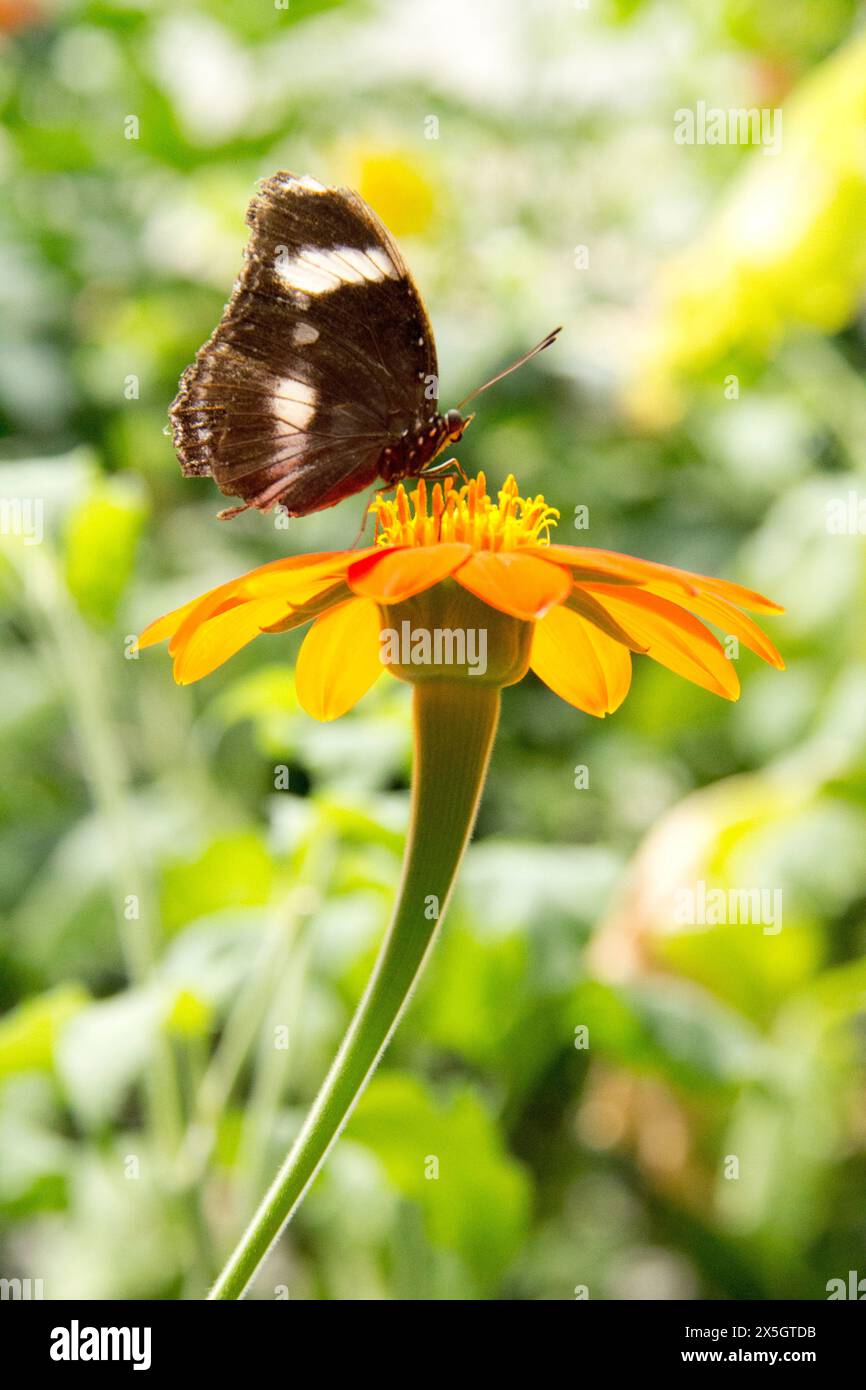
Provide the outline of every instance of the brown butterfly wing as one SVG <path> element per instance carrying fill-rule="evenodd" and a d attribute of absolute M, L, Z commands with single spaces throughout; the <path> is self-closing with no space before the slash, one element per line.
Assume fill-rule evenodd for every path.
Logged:
<path fill-rule="evenodd" d="M 186 475 L 211 475 L 225 494 L 262 509 L 279 502 L 293 515 L 303 515 L 331 505 L 374 481 L 383 451 L 406 431 L 416 432 L 437 409 L 438 383 L 435 344 L 424 305 L 397 247 L 384 226 L 358 195 L 344 188 L 326 188 L 312 180 L 280 172 L 266 181 L 246 214 L 252 230 L 241 275 L 216 330 L 184 374 L 170 413 L 174 444 Z"/>

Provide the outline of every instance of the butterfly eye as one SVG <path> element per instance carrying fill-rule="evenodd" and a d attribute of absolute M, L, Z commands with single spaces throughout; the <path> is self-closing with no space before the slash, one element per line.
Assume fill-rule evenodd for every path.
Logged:
<path fill-rule="evenodd" d="M 459 411 L 455 409 L 450 409 L 445 416 L 445 426 L 450 441 L 456 441 L 460 439 L 467 423 Z"/>

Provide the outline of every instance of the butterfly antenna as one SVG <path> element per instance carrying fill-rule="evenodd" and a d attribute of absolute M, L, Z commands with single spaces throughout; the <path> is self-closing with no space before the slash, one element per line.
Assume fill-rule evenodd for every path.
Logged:
<path fill-rule="evenodd" d="M 548 334 L 532 348 L 481 386 L 474 390 L 457 405 L 456 409 L 460 410 L 467 404 L 483 392 L 519 368 L 553 343 L 562 330 L 561 325 Z"/>

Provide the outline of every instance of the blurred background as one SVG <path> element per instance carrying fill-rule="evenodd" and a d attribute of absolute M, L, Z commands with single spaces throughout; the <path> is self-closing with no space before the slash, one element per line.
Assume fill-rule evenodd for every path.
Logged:
<path fill-rule="evenodd" d="M 220 498 L 210 480 L 183 480 L 164 428 L 179 374 L 215 325 L 241 262 L 245 208 L 259 178 L 282 168 L 359 188 L 399 238 L 436 326 L 445 407 L 560 322 L 557 347 L 483 397 L 460 460 L 500 484 L 510 470 L 562 511 L 558 535 L 738 579 L 784 602 L 789 614 L 768 624 L 790 667 L 783 676 L 741 653 L 742 700 L 731 706 L 639 658 L 627 705 L 604 723 L 575 712 L 530 678 L 510 690 L 474 845 L 427 977 L 348 1130 L 253 1292 L 262 1299 L 826 1298 L 828 1281 L 866 1275 L 866 824 L 864 590 L 866 511 L 866 38 L 854 0 L 598 0 L 188 2 L 1 0 L 0 311 L 1 530 L 0 945 L 0 1275 L 38 1280 L 44 1297 L 198 1299 L 227 1254 L 313 1097 L 367 976 L 395 889 L 408 807 L 409 690 L 387 680 L 336 725 L 317 726 L 297 709 L 291 681 L 297 634 L 259 640 L 199 687 L 176 689 L 163 648 L 136 655 L 134 635 L 148 620 L 215 583 L 282 554 L 350 545 L 360 502 L 284 526 L 258 513 L 219 523 Z M 783 927 L 679 924 L 676 891 L 696 886 L 782 890 Z M 708 143 L 677 114 L 705 109 L 767 111 L 766 138 Z"/>

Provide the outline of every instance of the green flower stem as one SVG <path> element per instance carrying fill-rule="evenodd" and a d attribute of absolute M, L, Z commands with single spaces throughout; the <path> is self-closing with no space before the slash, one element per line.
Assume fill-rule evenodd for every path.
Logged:
<path fill-rule="evenodd" d="M 414 685 L 414 764 L 412 805 L 402 881 L 395 909 L 369 982 L 338 1053 L 302 1129 L 266 1195 L 210 1293 L 210 1299 L 240 1299 L 254 1275 L 290 1219 L 341 1132 L 405 1010 L 443 918 L 456 875 L 472 831 L 497 726 L 500 701 L 500 689 L 468 679 L 458 682 L 433 681 Z"/>

